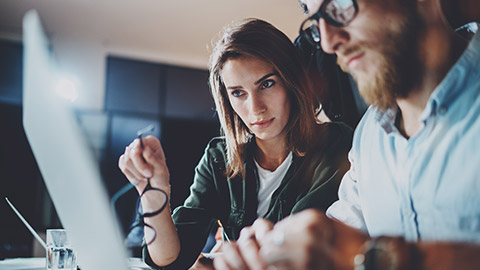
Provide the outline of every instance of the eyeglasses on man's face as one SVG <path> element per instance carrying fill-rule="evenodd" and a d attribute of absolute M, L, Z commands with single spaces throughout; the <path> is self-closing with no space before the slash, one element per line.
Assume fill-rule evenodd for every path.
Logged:
<path fill-rule="evenodd" d="M 356 0 L 325 0 L 320 7 L 319 10 L 302 22 L 300 29 L 300 35 L 306 36 L 308 41 L 315 45 L 320 44 L 320 34 L 318 24 L 319 19 L 322 18 L 324 19 L 326 23 L 336 27 L 343 27 L 347 25 L 354 19 L 358 12 L 358 5 Z"/>

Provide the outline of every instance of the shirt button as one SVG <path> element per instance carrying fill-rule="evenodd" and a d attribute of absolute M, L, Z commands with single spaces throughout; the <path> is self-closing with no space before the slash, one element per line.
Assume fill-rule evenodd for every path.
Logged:
<path fill-rule="evenodd" d="M 404 217 L 410 217 L 412 214 L 412 212 L 408 210 L 403 210 L 402 213 Z"/>
<path fill-rule="evenodd" d="M 442 106 L 443 107 L 440 107 L 438 111 L 440 115 L 444 115 L 447 111 L 447 108 Z"/>

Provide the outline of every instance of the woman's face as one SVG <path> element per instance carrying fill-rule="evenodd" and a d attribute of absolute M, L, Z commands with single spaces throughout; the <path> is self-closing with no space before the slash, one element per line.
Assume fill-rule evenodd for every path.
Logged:
<path fill-rule="evenodd" d="M 285 127 L 289 119 L 290 111 L 290 104 L 287 92 L 283 83 L 279 76 L 275 71 L 272 66 L 263 61 L 253 57 L 238 57 L 227 61 L 224 65 L 221 74 L 226 88 L 230 103 L 233 109 L 252 133 L 255 134 L 257 140 L 283 140 L 285 137 Z"/>

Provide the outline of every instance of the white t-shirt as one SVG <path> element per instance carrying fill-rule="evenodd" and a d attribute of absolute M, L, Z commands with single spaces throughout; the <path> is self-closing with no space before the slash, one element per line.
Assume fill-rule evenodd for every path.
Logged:
<path fill-rule="evenodd" d="M 256 164 L 259 180 L 258 204 L 257 211 L 257 215 L 262 218 L 266 213 L 270 204 L 271 198 L 276 189 L 279 187 L 290 166 L 292 162 L 293 156 L 291 151 L 279 167 L 277 167 L 275 171 L 270 171 L 263 168 L 255 161 L 255 166 Z"/>

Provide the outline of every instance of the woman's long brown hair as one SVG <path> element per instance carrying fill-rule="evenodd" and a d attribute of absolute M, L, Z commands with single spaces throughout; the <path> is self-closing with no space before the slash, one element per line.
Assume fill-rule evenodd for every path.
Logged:
<path fill-rule="evenodd" d="M 227 92 L 221 76 L 221 71 L 224 65 L 229 59 L 241 57 L 254 57 L 268 63 L 279 75 L 287 91 L 290 103 L 290 116 L 286 126 L 286 133 L 287 149 L 301 156 L 308 151 L 313 139 L 316 122 L 315 117 L 315 101 L 305 69 L 293 44 L 286 35 L 269 23 L 258 19 L 247 19 L 237 24 L 226 27 L 216 44 L 210 58 L 209 68 L 210 72 L 209 82 L 212 95 L 215 101 L 217 111 L 223 134 L 226 138 L 227 160 L 226 176 L 233 177 L 240 175 L 245 176 L 244 165 L 246 155 L 245 151 L 246 145 L 253 135 L 235 112 L 230 104 Z"/>

